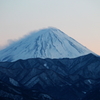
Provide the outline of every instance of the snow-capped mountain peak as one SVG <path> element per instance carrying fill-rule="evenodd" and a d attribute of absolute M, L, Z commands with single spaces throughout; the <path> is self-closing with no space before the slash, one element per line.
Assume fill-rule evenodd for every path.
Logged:
<path fill-rule="evenodd" d="M 79 43 L 64 33 L 58 29 L 50 27 L 45 29 L 44 29 L 37 31 L 36 31 L 32 33 L 26 37 L 12 44 L 6 48 L 0 51 L 0 61 L 15 61 L 19 59 L 23 59 L 36 58 L 73 58 L 87 54 L 91 53 L 91 51 L 87 49 L 87 48 L 83 46 Z"/>

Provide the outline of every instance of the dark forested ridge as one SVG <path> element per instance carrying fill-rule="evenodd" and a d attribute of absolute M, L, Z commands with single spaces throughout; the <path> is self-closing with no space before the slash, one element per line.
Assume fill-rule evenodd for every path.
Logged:
<path fill-rule="evenodd" d="M 0 65 L 0 100 L 92 100 L 100 100 L 100 75 L 100 57 L 96 56 L 92 54 L 90 54 L 76 58 L 70 59 L 66 58 L 60 59 L 42 59 L 38 58 L 23 60 L 19 60 L 15 62 L 1 62 Z M 93 99 L 92 97 L 93 95 Z"/>

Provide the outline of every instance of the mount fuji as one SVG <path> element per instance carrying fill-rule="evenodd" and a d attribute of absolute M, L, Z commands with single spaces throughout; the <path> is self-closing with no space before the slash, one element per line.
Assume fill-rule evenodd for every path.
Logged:
<path fill-rule="evenodd" d="M 0 51 L 0 61 L 7 61 L 11 62 L 21 59 L 38 58 L 52 58 L 50 59 L 55 58 L 73 58 L 77 57 L 91 53 L 94 53 L 79 43 L 75 40 L 64 33 L 58 29 L 54 28 L 45 28 L 47 29 L 43 29 L 38 31 L 33 32 L 29 35 L 28 36 L 13 43 L 4 49 Z"/>

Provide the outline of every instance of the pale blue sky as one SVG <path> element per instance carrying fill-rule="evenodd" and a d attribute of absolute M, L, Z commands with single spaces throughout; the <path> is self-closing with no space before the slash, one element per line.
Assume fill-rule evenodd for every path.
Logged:
<path fill-rule="evenodd" d="M 68 35 L 75 39 L 82 44 L 91 50 L 100 55 L 100 0 L 0 0 L 0 46 L 3 46 L 9 42 L 9 40 L 14 40 L 18 39 L 31 32 L 35 30 L 36 30 L 49 27 L 50 26 L 55 27 L 61 30 L 67 34 Z"/>

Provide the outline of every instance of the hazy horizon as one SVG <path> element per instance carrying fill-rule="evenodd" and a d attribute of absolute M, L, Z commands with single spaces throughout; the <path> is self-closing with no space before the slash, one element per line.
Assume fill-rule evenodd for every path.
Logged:
<path fill-rule="evenodd" d="M 7 1 L 8 0 L 0 0 L 0 47 L 4 47 L 3 46 L 20 38 L 21 38 L 26 35 L 33 31 L 49 27 L 55 27 L 59 29 L 65 33 L 69 36 L 73 38 L 80 43 L 99 55 L 100 55 L 100 31 L 100 1 L 98 0 L 80 0 L 74 1 L 76 0 L 58 0 L 60 1 L 54 0 L 20 0 L 14 0 L 16 1 L 11 0 Z"/>

